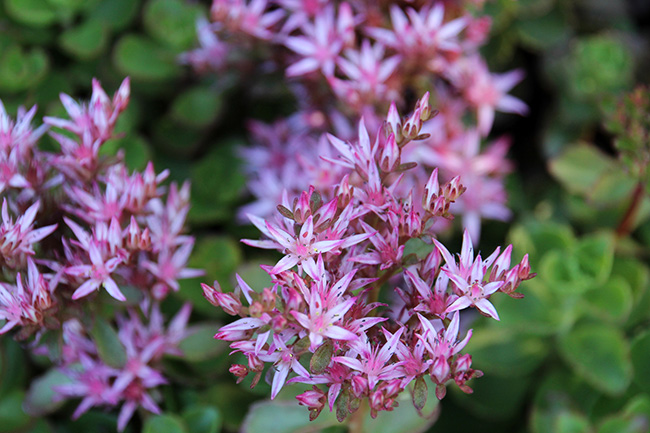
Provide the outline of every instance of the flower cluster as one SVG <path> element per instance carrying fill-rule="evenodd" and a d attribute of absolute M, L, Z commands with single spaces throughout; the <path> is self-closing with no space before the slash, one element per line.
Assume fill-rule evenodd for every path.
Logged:
<path fill-rule="evenodd" d="M 100 352 L 97 346 L 78 319 L 71 319 L 63 324 L 63 339 L 65 343 L 61 370 L 69 377 L 70 382 L 54 388 L 59 398 L 83 398 L 73 415 L 74 420 L 94 406 L 115 407 L 122 404 L 117 423 L 119 432 L 124 429 L 136 409 L 140 406 L 158 415 L 161 411 L 150 392 L 167 381 L 160 371 L 162 358 L 164 354 L 183 355 L 177 345 L 186 333 L 186 326 L 191 310 L 189 304 L 185 305 L 165 329 L 162 316 L 158 305 L 154 303 L 144 308 L 142 315 L 134 309 L 128 309 L 127 315 L 118 315 L 117 320 L 119 327 L 118 338 L 123 352 L 111 353 L 110 358 Z M 147 320 L 146 324 L 142 322 L 141 315 Z"/>
<path fill-rule="evenodd" d="M 474 238 L 479 238 L 481 218 L 504 220 L 510 218 L 502 179 L 511 169 L 505 157 L 509 142 L 503 138 L 482 148 L 481 143 L 493 128 L 495 111 L 523 114 L 527 112 L 526 104 L 507 93 L 523 78 L 520 70 L 497 75 L 489 71 L 479 51 L 489 32 L 491 24 L 489 16 L 472 16 L 480 12 L 482 2 L 416 2 L 403 6 L 393 3 L 364 1 L 346 2 L 268 0 L 213 0 L 210 25 L 204 20 L 197 26 L 201 47 L 183 55 L 182 60 L 194 66 L 197 71 L 218 70 L 235 63 L 243 71 L 255 70 L 255 64 L 240 65 L 261 53 L 270 53 L 258 62 L 267 71 L 284 71 L 295 94 L 299 109 L 294 115 L 271 126 L 253 124 L 251 130 L 255 147 L 242 151 L 250 173 L 250 190 L 257 200 L 241 211 L 269 218 L 284 189 L 298 195 L 304 187 L 304 180 L 320 189 L 332 188 L 340 177 L 335 169 L 321 166 L 320 159 L 325 146 L 320 134 L 333 130 L 343 139 L 355 139 L 353 126 L 362 115 L 372 131 L 381 124 L 383 114 L 392 100 L 402 107 L 412 103 L 406 95 L 419 95 L 430 90 L 441 113 L 424 131 L 431 135 L 416 148 L 406 152 L 409 159 L 431 169 L 437 167 L 443 180 L 449 180 L 463 173 L 464 182 L 472 192 L 459 198 L 451 209 L 463 217 L 463 222 Z M 413 185 L 426 182 L 425 173 L 421 170 L 410 173 L 404 181 Z M 396 142 L 402 140 L 401 131 L 394 131 Z"/>
<path fill-rule="evenodd" d="M 470 339 L 472 330 L 460 337 L 462 311 L 472 307 L 485 316 L 500 319 L 490 299 L 497 291 L 521 298 L 516 290 L 521 282 L 533 277 L 526 257 L 511 268 L 511 247 L 495 251 L 485 259 L 474 252 L 470 235 L 466 230 L 461 252 L 457 259 L 435 237 L 436 220 L 450 218 L 450 207 L 466 190 L 457 177 L 441 185 L 434 170 L 423 188 L 405 190 L 401 184 L 407 171 L 416 169 L 415 164 L 403 161 L 408 142 L 421 140 L 423 123 L 433 116 L 426 95 L 417 104 L 413 114 L 402 120 L 394 107 L 373 138 L 361 121 L 357 139 L 349 143 L 329 135 L 329 141 L 339 155 L 326 159 L 336 166 L 340 176 L 336 187 L 318 192 L 313 186 L 290 202 L 286 193 L 273 218 L 249 217 L 265 236 L 263 240 L 243 240 L 250 246 L 279 250 L 284 256 L 273 266 L 264 266 L 274 285 L 256 292 L 237 275 L 238 290 L 224 294 L 217 285 L 202 285 L 206 299 L 239 319 L 221 328 L 215 337 L 230 342 L 231 348 L 247 357 L 247 365 L 235 364 L 230 369 L 240 380 L 252 373 L 254 386 L 260 379 L 267 363 L 271 365 L 273 399 L 287 381 L 313 385 L 312 389 L 298 396 L 299 402 L 309 408 L 313 420 L 325 406 L 336 411 L 340 421 L 367 399 L 372 415 L 396 407 L 397 397 L 412 381 L 419 390 L 427 386 L 424 377 L 429 375 L 439 399 L 445 395 L 446 385 L 452 379 L 464 392 L 472 392 L 465 382 L 482 374 L 471 368 L 471 355 L 460 353 Z M 430 245 L 430 252 L 422 256 L 405 253 L 407 241 L 422 240 Z M 379 303 L 380 291 L 395 288 L 391 304 Z M 425 405 L 421 398 L 413 398 L 418 411 Z M 248 305 L 242 304 L 241 293 Z"/>
<path fill-rule="evenodd" d="M 163 382 L 159 373 L 148 367 L 136 371 L 127 366 L 128 374 L 100 365 L 94 343 L 83 333 L 99 319 L 91 301 L 103 290 L 120 303 L 133 309 L 128 319 L 121 319 L 120 340 L 127 349 L 130 366 L 132 357 L 145 366 L 162 348 L 150 348 L 162 335 L 162 324 L 157 305 L 171 290 L 179 290 L 178 279 L 201 275 L 200 271 L 185 268 L 195 240 L 183 233 L 189 202 L 189 184 L 161 186 L 169 172 L 157 173 L 150 162 L 143 172 L 129 172 L 121 155 L 109 157 L 99 153 L 103 144 L 116 137 L 115 126 L 119 116 L 128 106 L 130 88 L 127 78 L 111 99 L 97 81 L 93 80 L 91 100 L 87 103 L 79 103 L 62 93 L 61 100 L 68 114 L 68 119 L 44 117 L 45 124 L 35 129 L 30 126 L 37 108 L 19 111 L 14 121 L 0 103 L 0 149 L 2 209 L 2 224 L 0 228 L 0 263 L 4 271 L 0 283 L 0 335 L 13 330 L 17 339 L 34 338 L 34 348 L 43 340 L 51 341 L 47 334 L 64 334 L 62 347 L 49 353 L 61 352 L 70 354 L 54 361 L 80 381 L 75 389 L 61 395 L 84 397 L 83 410 L 95 404 L 112 404 L 126 399 L 120 425 L 122 429 L 138 403 L 153 412 L 157 407 L 145 392 L 136 390 L 137 386 L 149 388 Z M 109 395 L 96 396 L 97 388 L 84 382 L 78 366 L 94 380 L 116 379 Z M 54 153 L 37 147 L 38 139 L 49 129 L 49 135 L 61 146 Z M 134 306 L 139 304 L 151 322 L 148 336 L 143 336 L 142 324 L 134 319 Z M 165 343 L 166 351 L 173 343 Z"/>

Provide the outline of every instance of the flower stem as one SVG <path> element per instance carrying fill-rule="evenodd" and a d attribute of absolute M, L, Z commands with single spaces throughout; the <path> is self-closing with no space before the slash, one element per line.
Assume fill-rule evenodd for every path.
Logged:
<path fill-rule="evenodd" d="M 395 274 L 396 268 L 392 267 L 385 271 L 373 285 L 372 291 L 370 290 L 367 301 L 369 303 L 377 302 L 379 298 L 379 294 L 381 290 L 382 285 Z"/>
<path fill-rule="evenodd" d="M 348 426 L 349 428 L 348 433 L 363 433 L 363 423 L 368 406 L 368 401 L 364 398 L 361 402 L 360 407 L 353 413 L 351 415 L 349 419 Z"/>
<path fill-rule="evenodd" d="M 644 189 L 643 185 L 640 181 L 636 186 L 633 192 L 630 204 L 616 230 L 616 235 L 620 238 L 624 237 L 630 234 L 634 227 L 633 226 L 644 197 Z"/>

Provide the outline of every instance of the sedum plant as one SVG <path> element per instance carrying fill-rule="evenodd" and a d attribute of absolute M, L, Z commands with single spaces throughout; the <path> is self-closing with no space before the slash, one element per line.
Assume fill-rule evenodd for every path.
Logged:
<path fill-rule="evenodd" d="M 414 407 L 421 412 L 426 402 L 429 379 L 439 400 L 443 398 L 450 380 L 466 393 L 472 392 L 466 381 L 483 374 L 472 368 L 472 355 L 460 353 L 472 336 L 472 330 L 462 332 L 470 318 L 463 310 L 474 309 L 483 315 L 499 321 L 499 315 L 490 299 L 498 291 L 519 299 L 518 285 L 532 276 L 527 256 L 511 267 L 511 246 L 485 257 L 475 253 L 469 232 L 465 231 L 461 253 L 456 258 L 436 237 L 436 220 L 451 217 L 450 206 L 465 190 L 458 177 L 440 185 L 437 170 L 431 172 L 427 183 L 421 187 L 404 174 L 417 165 L 402 159 L 406 148 L 420 145 L 422 125 L 433 116 L 425 94 L 411 115 L 402 119 L 393 105 L 381 129 L 371 136 L 362 120 L 358 127 L 358 139 L 347 143 L 333 136 L 327 137 L 338 155 L 323 158 L 339 179 L 337 187 L 319 192 L 313 186 L 292 200 L 285 194 L 274 218 L 249 217 L 265 237 L 261 240 L 242 240 L 250 246 L 281 251 L 284 255 L 274 266 L 263 266 L 273 284 L 255 291 L 237 274 L 238 287 L 235 292 L 222 292 L 216 282 L 214 286 L 203 285 L 204 295 L 213 305 L 240 319 L 220 328 L 215 337 L 229 342 L 232 350 L 245 356 L 246 364 L 233 364 L 229 370 L 241 381 L 251 374 L 253 388 L 261 378 L 268 364 L 267 377 L 271 384 L 271 398 L 275 398 L 286 383 L 303 383 L 313 387 L 295 398 L 310 410 L 310 420 L 316 419 L 324 407 L 335 412 L 340 422 L 352 414 L 351 426 L 367 406 L 373 418 L 381 411 L 390 411 L 398 405 L 398 396 L 409 389 Z M 414 245 L 422 247 L 412 252 Z"/>
<path fill-rule="evenodd" d="M 72 418 L 77 418 L 92 407 L 121 407 L 117 423 L 118 430 L 124 430 L 138 406 L 154 413 L 160 413 L 156 388 L 168 381 L 162 372 L 161 358 L 165 354 L 183 355 L 178 344 L 186 337 L 190 306 L 185 304 L 171 322 L 166 322 L 160 308 L 160 302 L 179 287 L 178 279 L 202 275 L 202 271 L 187 268 L 186 264 L 195 240 L 184 233 L 189 204 L 189 184 L 163 186 L 168 170 L 157 174 L 151 162 L 143 172 L 128 171 L 119 153 L 117 157 L 101 156 L 100 148 L 115 137 L 114 127 L 129 101 L 130 86 L 127 78 L 111 99 L 95 80 L 90 101 L 81 103 L 62 93 L 61 100 L 68 114 L 67 118 L 44 117 L 44 124 L 35 129 L 30 126 L 37 108 L 19 110 L 16 119 L 11 118 L 0 103 L 0 163 L 2 167 L 2 225 L 0 229 L 0 259 L 3 271 L 0 283 L 0 334 L 26 342 L 34 355 L 47 357 L 55 368 L 33 384 L 23 406 L 30 415 L 42 415 L 62 404 L 66 398 L 82 399 Z M 47 131 L 59 147 L 49 150 L 39 147 L 39 140 Z"/>

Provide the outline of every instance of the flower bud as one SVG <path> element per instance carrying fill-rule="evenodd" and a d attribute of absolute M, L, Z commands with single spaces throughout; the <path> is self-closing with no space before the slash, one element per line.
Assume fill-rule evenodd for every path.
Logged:
<path fill-rule="evenodd" d="M 360 375 L 355 375 L 351 382 L 353 392 L 355 396 L 360 397 L 364 395 L 368 390 L 368 380 L 364 377 Z"/>
<path fill-rule="evenodd" d="M 392 172 L 399 166 L 400 162 L 400 150 L 396 142 L 394 134 L 391 134 L 386 141 L 384 145 L 383 151 L 380 160 L 380 167 L 383 172 L 388 173 Z"/>

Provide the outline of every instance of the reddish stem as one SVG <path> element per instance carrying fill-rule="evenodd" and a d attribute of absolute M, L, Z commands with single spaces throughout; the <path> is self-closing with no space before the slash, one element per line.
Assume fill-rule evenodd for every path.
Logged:
<path fill-rule="evenodd" d="M 644 189 L 643 185 L 640 181 L 636 186 L 633 192 L 630 204 L 616 230 L 616 235 L 620 238 L 624 237 L 630 234 L 634 227 L 633 227 L 639 210 L 644 197 Z"/>

